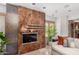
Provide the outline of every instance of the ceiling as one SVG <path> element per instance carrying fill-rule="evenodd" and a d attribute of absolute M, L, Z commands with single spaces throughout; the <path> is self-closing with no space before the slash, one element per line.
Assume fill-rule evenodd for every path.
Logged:
<path fill-rule="evenodd" d="M 45 12 L 47 17 L 53 18 L 53 17 L 57 18 L 56 17 L 66 16 L 70 18 L 77 17 L 79 17 L 78 14 L 79 16 L 79 3 L 18 3 L 13 5 L 18 5 L 22 6 L 33 9 L 40 11 Z"/>

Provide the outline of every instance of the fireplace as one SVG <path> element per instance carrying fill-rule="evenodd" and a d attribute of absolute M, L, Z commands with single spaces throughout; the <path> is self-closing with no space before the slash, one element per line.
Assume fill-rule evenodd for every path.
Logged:
<path fill-rule="evenodd" d="M 21 54 L 32 51 L 42 48 L 46 47 L 45 46 L 45 13 L 43 13 L 39 11 L 32 10 L 27 8 L 21 7 L 19 5 L 18 10 L 18 12 L 20 20 L 19 23 L 19 27 L 18 40 L 18 50 L 19 54 Z"/>
<path fill-rule="evenodd" d="M 23 37 L 23 43 L 25 43 L 36 42 L 37 40 L 37 33 L 22 33 Z"/>

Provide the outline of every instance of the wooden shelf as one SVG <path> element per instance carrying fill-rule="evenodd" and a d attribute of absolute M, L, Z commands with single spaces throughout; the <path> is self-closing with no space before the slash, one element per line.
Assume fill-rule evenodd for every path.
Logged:
<path fill-rule="evenodd" d="M 29 28 L 26 29 L 45 29 L 43 28 L 38 28 L 33 27 Z"/>
<path fill-rule="evenodd" d="M 70 30 L 69 30 L 71 34 L 70 35 L 70 36 L 75 38 L 79 38 L 79 34 L 78 36 L 79 30 L 79 22 L 75 22 L 72 20 L 69 21 L 70 26 L 69 24 L 70 28 L 69 26 Z"/>
<path fill-rule="evenodd" d="M 31 24 L 33 25 L 26 25 L 29 27 L 26 29 L 44 29 L 45 27 L 46 26 L 37 25 Z"/>
<path fill-rule="evenodd" d="M 35 27 L 46 27 L 41 25 L 35 24 L 30 24 L 32 25 L 28 25 L 26 26 Z"/>

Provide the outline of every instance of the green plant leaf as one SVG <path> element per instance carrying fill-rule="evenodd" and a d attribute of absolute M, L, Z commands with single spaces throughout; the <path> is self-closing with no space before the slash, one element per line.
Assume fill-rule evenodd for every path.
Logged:
<path fill-rule="evenodd" d="M 2 33 L 4 32 L 0 32 L 0 46 L 1 44 L 0 48 L 0 52 L 4 51 L 3 50 L 3 47 L 8 43 L 8 39 L 4 36 L 6 35 Z"/>
<path fill-rule="evenodd" d="M 56 35 L 56 31 L 55 27 L 49 26 L 48 25 L 47 34 L 49 41 L 51 41 L 52 37 L 54 37 Z"/>

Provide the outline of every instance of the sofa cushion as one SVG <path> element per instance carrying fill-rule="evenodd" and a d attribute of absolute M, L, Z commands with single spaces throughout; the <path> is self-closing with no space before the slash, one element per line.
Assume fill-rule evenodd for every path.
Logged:
<path fill-rule="evenodd" d="M 79 48 L 79 39 L 75 39 L 74 42 L 75 40 L 75 47 L 78 48 Z"/>
<path fill-rule="evenodd" d="M 64 43 L 64 37 L 60 36 L 58 36 L 58 45 L 63 45 Z"/>
<path fill-rule="evenodd" d="M 68 42 L 68 47 L 75 48 L 75 38 L 67 38 Z"/>
<path fill-rule="evenodd" d="M 64 44 L 63 45 L 64 47 L 68 47 L 68 41 L 66 37 L 64 40 Z"/>
<path fill-rule="evenodd" d="M 61 45 L 52 45 L 52 50 L 57 52 L 58 54 L 67 55 L 79 55 L 79 49 L 76 48 L 64 47 Z M 52 51 L 52 53 L 53 53 L 53 52 Z"/>

